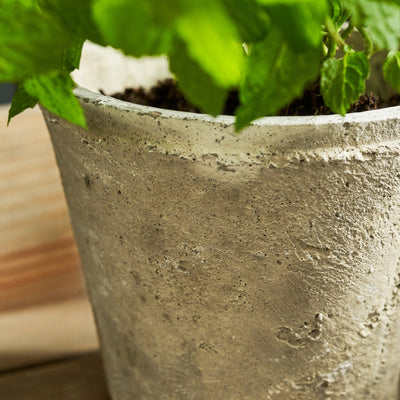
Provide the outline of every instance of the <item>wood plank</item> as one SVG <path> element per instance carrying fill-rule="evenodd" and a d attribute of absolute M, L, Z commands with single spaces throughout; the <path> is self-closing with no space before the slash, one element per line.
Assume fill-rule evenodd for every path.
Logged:
<path fill-rule="evenodd" d="M 42 115 L 39 108 L 28 110 L 11 122 L 7 129 L 6 125 L 8 106 L 0 106 L 0 203 L 0 313 L 24 307 L 28 307 L 85 295 L 85 287 L 81 272 L 79 258 L 69 220 L 67 208 L 51 143 Z"/>
<path fill-rule="evenodd" d="M 11 122 L 10 127 L 6 129 L 7 106 L 0 106 L 0 314 L 0 370 L 7 370 L 66 357 L 99 348 L 91 309 L 87 299 L 77 250 L 70 225 L 67 208 L 49 136 L 39 108 L 29 110 Z M 16 386 L 15 398 L 24 398 L 18 395 Z M 0 399 L 3 392 L 0 388 Z M 20 395 L 24 395 L 22 388 Z"/>
<path fill-rule="evenodd" d="M 83 356 L 26 369 L 14 371 L 6 374 L 0 375 L 0 398 L 6 400 L 109 400 L 104 377 L 101 359 L 98 353 L 90 353 Z"/>
<path fill-rule="evenodd" d="M 56 303 L 0 314 L 0 372 L 24 366 L 28 366 L 43 362 L 67 357 L 98 349 L 98 342 L 90 306 L 84 297 Z"/>
<path fill-rule="evenodd" d="M 79 258 L 74 240 L 70 237 L 47 243 L 31 248 L 0 255 L 0 312 L 54 302 L 76 297 L 81 297 L 85 295 L 85 287 L 80 272 L 76 270 L 79 265 Z"/>
<path fill-rule="evenodd" d="M 54 155 L 48 133 L 41 112 L 37 107 L 24 113 L 12 120 L 8 129 L 6 126 L 8 106 L 0 106 L 0 250 L 0 254 L 12 253 L 25 248 L 31 248 L 63 238 L 69 238 L 73 236 L 69 221 L 67 208 Z"/>

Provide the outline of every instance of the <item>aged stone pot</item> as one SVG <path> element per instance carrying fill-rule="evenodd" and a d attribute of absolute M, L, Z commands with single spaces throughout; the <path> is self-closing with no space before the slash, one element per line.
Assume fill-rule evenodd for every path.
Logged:
<path fill-rule="evenodd" d="M 59 164 L 100 337 L 111 396 L 115 400 L 233 400 L 396 399 L 400 364 L 399 293 L 400 281 L 400 107 L 349 115 L 310 117 L 273 117 L 260 120 L 239 135 L 234 133 L 232 117 L 212 117 L 163 110 L 130 104 L 78 88 L 75 92 L 86 110 L 89 130 L 81 129 L 44 111 Z"/>

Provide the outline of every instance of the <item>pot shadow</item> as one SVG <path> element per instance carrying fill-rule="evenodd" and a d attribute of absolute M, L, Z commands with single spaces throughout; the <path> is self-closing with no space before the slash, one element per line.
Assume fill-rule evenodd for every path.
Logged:
<path fill-rule="evenodd" d="M 18 368 L 0 373 L 0 388 L 1 398 L 9 400 L 52 400 L 56 398 L 59 400 L 74 400 L 79 399 L 92 400 L 110 400 L 106 386 L 101 357 L 98 352 L 95 352 L 63 360 L 53 361 L 27 367 Z M 6 356 L 11 359 L 11 355 Z"/>

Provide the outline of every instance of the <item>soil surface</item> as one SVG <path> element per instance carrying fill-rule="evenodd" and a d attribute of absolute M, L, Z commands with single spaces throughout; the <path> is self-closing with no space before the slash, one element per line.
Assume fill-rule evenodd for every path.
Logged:
<path fill-rule="evenodd" d="M 142 88 L 128 88 L 122 93 L 113 94 L 112 97 L 122 100 L 138 104 L 151 106 L 160 108 L 191 112 L 201 112 L 198 108 L 189 103 L 185 98 L 173 79 L 167 79 L 160 82 L 148 91 Z M 308 88 L 301 99 L 296 99 L 289 105 L 280 111 L 278 115 L 285 116 L 320 115 L 327 115 L 333 113 L 324 104 L 320 90 L 319 84 L 315 83 Z M 400 104 L 400 95 L 392 96 L 388 101 L 383 102 L 376 96 L 372 93 L 361 95 L 359 99 L 351 108 L 348 112 L 357 112 L 371 110 Z M 228 96 L 223 113 L 225 115 L 233 115 L 236 108 L 239 104 L 238 91 L 231 91 Z"/>

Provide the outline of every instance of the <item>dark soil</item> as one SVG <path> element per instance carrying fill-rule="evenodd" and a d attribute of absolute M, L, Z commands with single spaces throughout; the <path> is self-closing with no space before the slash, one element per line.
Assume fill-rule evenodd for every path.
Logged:
<path fill-rule="evenodd" d="M 288 106 L 281 111 L 278 115 L 285 116 L 294 116 L 317 115 L 328 115 L 334 113 L 324 104 L 320 88 L 319 83 L 315 83 L 307 89 L 306 89 L 301 99 L 296 99 Z M 372 110 L 380 108 L 380 99 L 372 93 L 367 94 L 362 94 L 356 103 L 351 106 L 349 113 Z"/>
<path fill-rule="evenodd" d="M 200 112 L 200 110 L 189 103 L 172 79 L 168 79 L 158 82 L 158 84 L 149 90 L 145 90 L 142 88 L 132 88 L 126 89 L 124 93 L 117 93 L 111 96 L 118 99 L 138 104 L 151 106 L 160 108 L 191 112 Z M 318 115 L 327 115 L 333 113 L 324 105 L 318 82 L 308 88 L 301 99 L 296 99 L 288 106 L 282 110 L 278 115 L 285 116 Z M 361 95 L 359 99 L 351 108 L 348 112 L 357 112 L 371 110 L 400 104 L 400 95 L 394 96 L 384 103 L 376 96 L 373 93 Z M 227 99 L 223 113 L 225 115 L 233 115 L 236 108 L 239 104 L 238 91 L 231 91 Z"/>
<path fill-rule="evenodd" d="M 201 112 L 198 108 L 189 103 L 177 86 L 174 80 L 170 79 L 166 79 L 157 83 L 157 85 L 148 90 L 146 90 L 140 87 L 136 88 L 129 88 L 124 91 L 126 92 L 113 94 L 112 97 L 122 100 L 138 104 L 173 110 L 199 113 Z M 228 96 L 223 113 L 225 115 L 233 115 L 235 110 L 239 103 L 238 95 L 238 91 L 232 91 Z"/>
<path fill-rule="evenodd" d="M 113 94 L 112 97 L 122 100 L 138 104 L 173 110 L 191 112 L 200 112 L 199 109 L 189 103 L 172 79 L 166 79 L 166 80 L 158 82 L 158 84 L 149 90 L 146 90 L 141 87 L 135 88 L 129 88 L 124 91 L 126 92 Z"/>

